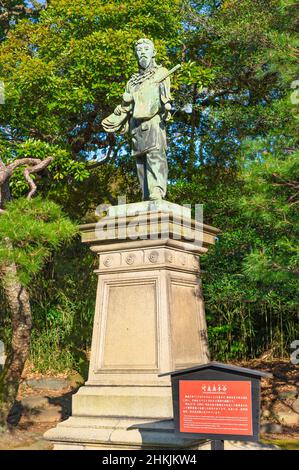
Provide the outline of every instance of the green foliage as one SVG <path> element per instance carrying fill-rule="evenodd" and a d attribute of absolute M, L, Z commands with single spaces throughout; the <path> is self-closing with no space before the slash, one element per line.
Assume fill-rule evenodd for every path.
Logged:
<path fill-rule="evenodd" d="M 0 149 L 3 161 L 7 164 L 18 158 L 37 158 L 43 160 L 50 156 L 53 157 L 53 162 L 48 166 L 47 171 L 43 177 L 38 176 L 39 182 L 39 188 L 44 191 L 49 191 L 49 186 L 54 193 L 59 191 L 61 187 L 71 181 L 78 182 L 84 181 L 90 174 L 86 167 L 84 161 L 73 160 L 70 152 L 57 145 L 47 143 L 41 140 L 30 138 L 18 145 L 11 145 L 7 147 L 4 141 L 0 143 Z M 19 167 L 13 174 L 10 180 L 10 187 L 13 197 L 20 197 L 28 194 L 28 184 L 25 179 L 23 173 L 23 168 Z M 49 177 L 49 173 L 51 179 L 49 183 Z M 35 175 L 31 176 L 35 179 Z"/>
<path fill-rule="evenodd" d="M 242 183 L 234 186 L 234 190 L 222 194 L 221 205 L 225 199 L 227 204 L 220 206 L 217 211 L 208 203 L 223 231 L 216 246 L 203 260 L 203 264 L 205 272 L 204 287 L 211 344 L 214 355 L 219 358 L 228 359 L 235 357 L 251 357 L 260 354 L 265 350 L 271 349 L 273 354 L 282 355 L 288 354 L 289 345 L 298 335 L 298 197 L 296 188 L 298 171 L 298 156 L 296 152 L 282 157 L 278 155 L 265 154 L 245 166 L 239 177 Z M 234 350 L 236 343 L 241 345 L 241 350 Z M 254 152 L 257 148 L 257 142 L 254 142 Z M 247 152 L 250 147 L 246 141 Z"/>
<path fill-rule="evenodd" d="M 295 283 L 299 289 L 298 283 L 299 265 L 299 249 L 298 238 L 299 234 L 298 213 L 298 183 L 296 179 L 299 174 L 299 152 L 295 152 L 282 158 L 268 154 L 264 155 L 263 161 L 255 161 L 246 168 L 245 179 L 248 194 L 243 196 L 240 202 L 240 207 L 246 217 L 257 227 L 265 232 L 269 230 L 268 243 L 259 250 L 253 250 L 245 259 L 245 271 L 252 279 L 275 286 L 277 290 L 281 286 L 284 291 L 295 288 Z"/>
<path fill-rule="evenodd" d="M 29 18 L 34 19 L 38 17 L 39 11 L 42 6 L 41 2 L 34 0 L 30 2 L 30 8 L 27 0 L 6 0 L 1 2 L 0 9 L 0 41 L 4 40 L 9 30 L 13 28 L 17 21 L 24 18 Z"/>
<path fill-rule="evenodd" d="M 95 304 L 96 276 L 92 275 L 96 261 L 90 250 L 81 244 L 80 240 L 75 239 L 73 243 L 53 255 L 51 262 L 43 269 L 41 280 L 31 291 L 32 308 L 34 329 L 30 358 L 36 371 L 40 372 L 51 371 L 55 372 L 67 369 L 77 369 L 82 375 L 86 377 L 86 352 L 90 346 Z"/>
<path fill-rule="evenodd" d="M 1 214 L 0 223 L 0 264 L 8 265 L 12 263 L 16 263 L 19 280 L 24 284 L 28 284 L 32 279 L 40 270 L 49 256 L 52 250 L 57 249 L 65 242 L 71 239 L 76 234 L 76 229 L 72 222 L 63 214 L 59 206 L 50 201 L 45 201 L 39 198 L 30 201 L 20 198 L 7 204 L 5 213 Z"/>
<path fill-rule="evenodd" d="M 36 138 L 38 136 L 44 140 L 72 148 L 73 156 L 101 142 L 100 131 L 100 121 L 118 101 L 123 92 L 126 81 L 136 69 L 133 44 L 138 38 L 144 35 L 155 38 L 158 51 L 158 60 L 164 59 L 167 63 L 165 46 L 175 44 L 178 33 L 178 22 L 181 2 L 135 1 L 77 1 L 60 0 L 51 2 L 41 14 L 38 22 L 21 21 L 1 49 L 0 75 L 6 83 L 6 107 L 0 110 L 4 120 L 8 121 L 15 136 Z"/>
<path fill-rule="evenodd" d="M 128 142 L 122 137 L 107 140 L 100 123 L 118 103 L 127 80 L 136 69 L 133 47 L 135 40 L 144 36 L 152 38 L 157 46 L 157 61 L 169 67 L 182 62 L 182 69 L 173 77 L 174 113 L 169 128 L 169 156 L 170 182 L 167 199 L 179 203 L 204 203 L 204 222 L 221 228 L 222 232 L 216 245 L 202 260 L 203 282 L 211 350 L 214 358 L 228 360 L 254 357 L 269 349 L 275 354 L 288 354 L 289 343 L 298 336 L 298 211 L 298 133 L 298 102 L 294 81 L 298 79 L 297 50 L 298 44 L 296 2 L 289 0 L 164 1 L 52 0 L 34 22 L 28 17 L 12 28 L 0 49 L 0 76 L 6 86 L 6 105 L 0 107 L 0 152 L 6 162 L 22 156 L 55 157 L 46 174 L 36 178 L 42 195 L 62 205 L 65 212 L 73 218 L 90 221 L 97 205 L 104 202 L 116 204 L 118 195 L 126 193 L 128 202 L 138 201 L 140 196 L 133 161 L 129 155 Z M 28 249 L 23 249 L 22 240 L 16 245 L 15 256 L 26 280 L 32 277 L 32 305 L 35 329 L 31 356 L 38 370 L 78 366 L 82 358 L 78 352 L 88 348 L 93 314 L 94 284 L 91 280 L 94 259 L 76 241 L 59 255 L 54 245 L 42 245 L 40 254 L 55 250 L 40 272 L 39 283 L 33 275 L 43 262 L 27 262 Z M 10 182 L 14 197 L 23 196 L 28 190 L 20 169 Z M 111 146 L 111 160 L 96 168 L 96 160 Z"/>
<path fill-rule="evenodd" d="M 91 329 L 94 311 L 88 309 L 87 302 L 82 300 L 78 303 L 71 300 L 61 291 L 57 291 L 55 301 L 56 305 L 50 303 L 44 307 L 33 302 L 33 314 L 34 328 L 32 336 L 30 355 L 30 360 L 34 366 L 34 370 L 41 373 L 50 372 L 59 372 L 70 371 L 76 369 L 82 373 L 82 367 L 86 361 L 86 357 L 83 348 L 90 344 L 85 341 L 91 337 Z M 82 334 L 82 323 L 84 323 L 84 338 Z"/>
<path fill-rule="evenodd" d="M 204 88 L 195 86 L 183 89 L 179 98 L 190 106 L 186 115 L 177 113 L 178 119 L 172 124 L 171 155 L 171 185 L 168 195 L 176 203 L 204 203 L 204 221 L 222 229 L 217 245 L 202 260 L 204 275 L 203 284 L 212 357 L 224 360 L 256 356 L 269 349 L 276 355 L 288 354 L 289 345 L 298 335 L 298 179 L 298 107 L 292 91 L 298 72 L 296 50 L 298 40 L 295 2 L 229 0 L 221 2 L 202 1 L 190 4 L 186 1 L 186 16 L 189 26 L 185 30 L 185 58 L 198 66 L 209 66 L 212 71 L 211 79 Z"/>
<path fill-rule="evenodd" d="M 50 155 L 55 158 L 49 169 L 52 177 L 50 185 L 45 178 L 39 182 L 39 191 L 63 205 L 64 209 L 73 216 L 85 218 L 87 205 L 90 211 L 100 203 L 113 199 L 116 187 L 131 188 L 133 183 L 132 199 L 138 198 L 138 189 L 132 161 L 128 166 L 124 150 L 120 159 L 116 161 L 117 153 L 127 147 L 126 141 L 119 137 L 115 143 L 108 141 L 101 126 L 101 120 L 109 114 L 119 102 L 127 80 L 137 68 L 133 47 L 136 40 L 145 36 L 153 38 L 157 49 L 157 61 L 169 65 L 174 65 L 179 61 L 178 54 L 182 46 L 180 35 L 182 2 L 178 0 L 162 2 L 156 0 L 134 1 L 57 0 L 49 2 L 36 21 L 25 19 L 17 23 L 0 49 L 0 79 L 5 82 L 5 105 L 0 107 L 0 151 L 10 160 L 21 154 L 25 145 L 29 153 L 35 154 L 38 146 L 41 159 Z M 108 171 L 102 166 L 90 171 L 90 163 L 94 163 L 103 152 L 107 152 L 111 144 L 113 149 L 111 164 Z M 20 170 L 12 180 L 12 188 L 15 196 L 25 195 L 26 186 Z M 99 192 L 97 200 L 95 194 L 86 190 L 90 185 L 90 179 Z"/>

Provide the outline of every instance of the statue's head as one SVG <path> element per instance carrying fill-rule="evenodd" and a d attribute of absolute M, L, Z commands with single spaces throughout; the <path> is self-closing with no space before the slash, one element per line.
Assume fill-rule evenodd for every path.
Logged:
<path fill-rule="evenodd" d="M 156 49 L 155 51 L 154 43 L 150 40 L 146 38 L 142 38 L 137 41 L 135 45 L 135 53 L 140 67 L 145 70 L 146 69 L 151 65 L 155 64 L 155 62 L 154 58 L 156 54 Z"/>

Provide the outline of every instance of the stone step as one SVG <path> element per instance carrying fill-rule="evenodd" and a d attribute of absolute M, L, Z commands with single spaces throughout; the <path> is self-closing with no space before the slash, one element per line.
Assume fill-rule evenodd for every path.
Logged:
<path fill-rule="evenodd" d="M 30 420 L 37 423 L 44 423 L 57 422 L 61 421 L 62 415 L 60 408 L 55 407 L 53 407 L 49 409 L 38 410 L 30 415 Z"/>
<path fill-rule="evenodd" d="M 69 387 L 69 383 L 66 379 L 62 378 L 56 378 L 50 377 L 48 378 L 30 379 L 26 380 L 26 385 L 34 389 L 43 389 L 58 390 L 62 390 Z"/>
<path fill-rule="evenodd" d="M 43 396 L 28 396 L 30 397 L 26 397 L 21 400 L 21 403 L 25 410 L 29 410 L 27 411 L 38 409 L 42 409 L 48 406 L 49 406 L 49 400 L 47 397 Z"/>

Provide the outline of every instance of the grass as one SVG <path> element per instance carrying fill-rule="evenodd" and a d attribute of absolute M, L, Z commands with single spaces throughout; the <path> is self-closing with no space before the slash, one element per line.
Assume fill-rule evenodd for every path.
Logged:
<path fill-rule="evenodd" d="M 283 450 L 299 450 L 299 440 L 297 439 L 292 440 L 288 439 L 276 439 L 272 440 L 262 439 L 261 442 L 265 444 L 270 444 L 275 445 L 279 447 Z"/>

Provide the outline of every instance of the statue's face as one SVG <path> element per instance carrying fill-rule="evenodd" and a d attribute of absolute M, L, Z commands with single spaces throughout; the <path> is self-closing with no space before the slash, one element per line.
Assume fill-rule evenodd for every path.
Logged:
<path fill-rule="evenodd" d="M 154 45 L 151 43 L 145 42 L 143 42 L 136 45 L 135 51 L 139 65 L 142 69 L 146 69 L 150 66 L 155 55 Z"/>

